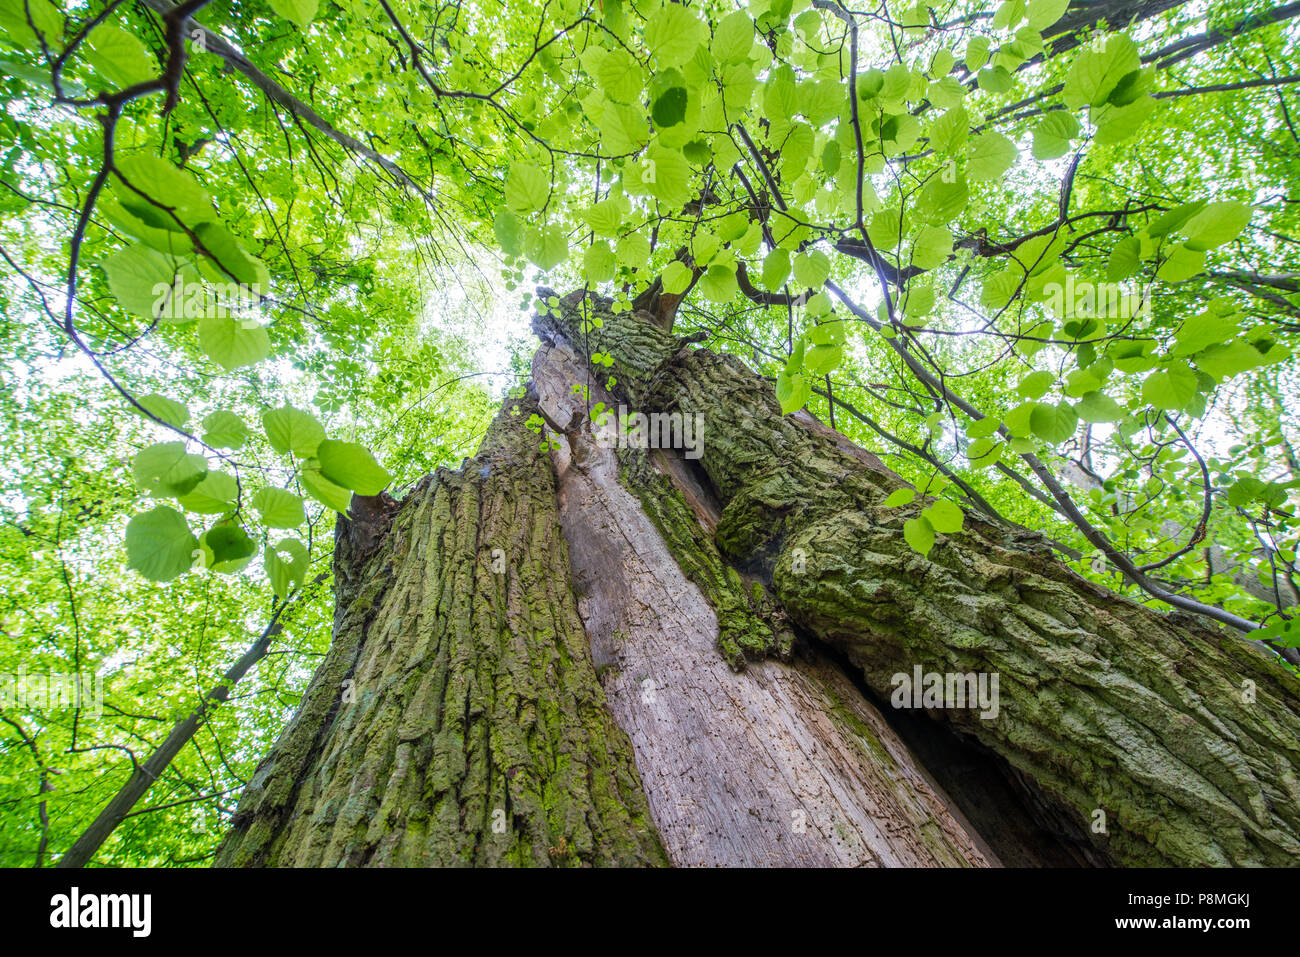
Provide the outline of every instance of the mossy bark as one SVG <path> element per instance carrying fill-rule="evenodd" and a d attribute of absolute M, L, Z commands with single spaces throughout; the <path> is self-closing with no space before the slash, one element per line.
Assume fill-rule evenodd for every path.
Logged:
<path fill-rule="evenodd" d="M 652 821 L 629 741 L 613 720 L 593 667 L 588 640 L 576 608 L 564 538 L 559 534 L 554 473 L 537 435 L 524 425 L 536 405 L 527 399 L 508 403 L 490 430 L 479 455 L 454 472 L 443 469 L 419 483 L 401 502 L 355 499 L 353 522 L 340 520 L 336 552 L 336 614 L 332 645 L 293 719 L 245 790 L 232 826 L 215 859 L 218 866 L 648 865 L 668 863 Z"/>
<path fill-rule="evenodd" d="M 901 672 L 978 673 L 999 676 L 1000 707 L 996 718 L 982 719 L 974 709 L 936 708 L 929 713 L 998 754 L 1044 805 L 1091 839 L 1098 859 L 1128 865 L 1300 864 L 1300 728 L 1294 679 L 1283 666 L 1235 635 L 1184 616 L 1160 613 L 1089 582 L 1056 560 L 1032 532 L 1016 536 L 968 514 L 961 533 L 941 536 L 927 558 L 913 552 L 903 539 L 902 527 L 927 501 L 885 509 L 883 499 L 903 482 L 798 417 L 782 415 L 771 388 L 734 358 L 699 349 L 631 312 L 613 313 L 605 301 L 574 295 L 537 318 L 538 330 L 613 356 L 618 396 L 640 412 L 701 413 L 707 425 L 700 464 L 722 507 L 713 536 L 720 553 L 739 568 L 766 581 L 793 624 L 847 655 L 873 690 L 888 699 Z"/>
<path fill-rule="evenodd" d="M 882 716 L 826 654 L 794 639 L 768 595 L 719 556 L 710 534 L 720 509 L 707 489 L 695 482 L 685 459 L 668 450 L 616 449 L 596 436 L 586 398 L 571 388 L 590 377 L 585 361 L 558 335 L 543 344 L 533 359 L 533 383 L 553 441 L 562 530 L 568 543 L 580 608 L 611 709 L 633 745 L 658 830 L 674 864 L 693 866 L 985 866 L 998 860 Z M 608 402 L 613 397 L 592 382 L 590 402 Z"/>

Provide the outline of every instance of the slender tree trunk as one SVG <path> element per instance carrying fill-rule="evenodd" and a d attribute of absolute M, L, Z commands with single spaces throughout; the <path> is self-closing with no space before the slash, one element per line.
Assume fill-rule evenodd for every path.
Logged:
<path fill-rule="evenodd" d="M 528 396 L 506 402 L 476 459 L 423 480 L 400 502 L 358 499 L 337 533 L 335 639 L 295 718 L 254 776 L 216 861 L 223 865 L 624 864 L 987 865 L 1001 863 L 1295 863 L 1300 850 L 1300 725 L 1287 672 L 1238 637 L 1140 606 L 1077 577 L 1028 532 L 1021 539 L 971 517 L 923 558 L 903 543 L 901 524 L 921 506 L 883 509 L 884 496 L 904 484 L 877 459 L 803 413 L 782 417 L 770 387 L 733 359 L 695 348 L 644 312 L 612 313 L 604 301 L 572 295 L 534 322 L 542 339 Z M 589 411 L 596 403 L 703 417 L 702 456 L 597 442 Z M 926 721 L 878 706 L 913 669 L 999 676 L 997 717 L 962 708 L 934 708 Z M 586 361 L 598 351 L 614 359 L 609 369 Z"/>
<path fill-rule="evenodd" d="M 105 842 L 203 725 L 214 710 L 229 697 L 230 692 L 246 673 L 266 655 L 272 642 L 281 631 L 281 619 L 293 595 L 277 606 L 268 624 L 259 637 L 225 673 L 219 683 L 207 692 L 195 710 L 174 725 L 167 738 L 143 763 L 136 765 L 130 777 L 57 863 L 58 868 L 78 868 L 87 865 Z"/>

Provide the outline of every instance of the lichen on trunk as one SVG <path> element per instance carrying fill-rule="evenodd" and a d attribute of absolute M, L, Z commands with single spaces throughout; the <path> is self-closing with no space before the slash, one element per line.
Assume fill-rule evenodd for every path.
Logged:
<path fill-rule="evenodd" d="M 612 357 L 619 395 L 643 411 L 705 415 L 708 430 L 700 463 L 723 507 L 713 536 L 722 556 L 767 580 L 794 625 L 847 655 L 873 690 L 886 700 L 895 689 L 894 675 L 914 672 L 998 674 L 1001 704 L 996 718 L 982 719 L 971 709 L 936 708 L 931 714 L 991 749 L 1051 808 L 1088 835 L 1102 859 L 1124 865 L 1294 864 L 1300 861 L 1300 720 L 1295 711 L 1295 681 L 1281 665 L 1235 635 L 1181 615 L 1163 614 L 1091 583 L 1057 561 L 1033 533 L 1014 534 L 968 515 L 962 532 L 941 536 L 927 558 L 913 552 L 903 539 L 902 524 L 930 501 L 919 496 L 909 507 L 883 508 L 883 499 L 903 483 L 796 416 L 783 416 L 771 388 L 731 356 L 714 354 L 595 297 L 569 296 L 540 314 L 535 325 Z"/>
<path fill-rule="evenodd" d="M 627 737 L 614 722 L 593 668 L 588 641 L 575 605 L 565 544 L 558 530 L 554 476 L 538 436 L 525 425 L 536 405 L 527 398 L 506 403 L 475 459 L 423 479 L 402 501 L 364 523 L 354 501 L 355 522 L 339 521 L 336 569 L 337 602 L 333 641 L 293 720 L 254 775 L 216 859 L 217 866 L 658 865 L 668 861 L 653 825 Z"/>

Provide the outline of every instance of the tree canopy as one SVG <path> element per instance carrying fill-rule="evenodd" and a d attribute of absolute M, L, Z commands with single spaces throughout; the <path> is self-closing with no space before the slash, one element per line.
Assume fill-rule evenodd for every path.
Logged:
<path fill-rule="evenodd" d="M 923 554 L 971 515 L 1043 539 L 1080 574 L 1159 607 L 1204 615 L 1294 658 L 1300 430 L 1295 342 L 1300 326 L 1299 6 L 1237 0 L 876 2 L 859 8 L 830 0 L 526 0 L 503 2 L 144 0 L 0 0 L 0 152 L 3 477 L 1 674 L 100 673 L 103 711 L 0 699 L 0 862 L 48 864 L 267 626 L 281 628 L 267 655 L 204 726 L 105 847 L 100 863 L 203 864 L 213 852 L 236 793 L 283 724 L 329 639 L 330 525 L 355 494 L 399 493 L 426 473 L 472 453 L 502 393 L 527 379 L 527 313 L 559 304 L 534 288 L 592 289 L 768 376 L 786 415 L 805 408 L 879 456 L 916 488 L 891 495 L 890 506 L 938 496 L 906 524 L 908 543 Z"/>

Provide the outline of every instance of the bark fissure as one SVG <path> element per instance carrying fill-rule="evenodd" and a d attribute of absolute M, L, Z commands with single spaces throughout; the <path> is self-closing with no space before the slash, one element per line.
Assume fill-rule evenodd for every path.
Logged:
<path fill-rule="evenodd" d="M 682 351 L 682 340 L 591 297 L 586 308 L 600 312 L 603 324 L 586 330 L 588 347 L 611 355 L 622 396 L 644 412 L 703 413 L 709 430 L 700 462 L 723 504 L 714 539 L 729 560 L 767 576 L 785 611 L 797 625 L 846 654 L 875 693 L 889 699 L 898 673 L 973 673 L 1000 676 L 1000 713 L 987 721 L 971 709 L 937 708 L 932 713 L 1001 756 L 1045 803 L 1087 833 L 1103 858 L 1125 864 L 1295 864 L 1300 858 L 1300 720 L 1292 710 L 1294 683 L 1283 667 L 1240 639 L 1182 615 L 1162 614 L 1089 582 L 1058 562 L 1033 534 L 1019 536 L 968 515 L 963 532 L 940 537 L 927 558 L 914 553 L 903 539 L 902 524 L 928 502 L 886 510 L 880 503 L 901 481 L 869 466 L 794 416 L 782 416 L 770 387 L 732 358 L 701 349 Z M 539 328 L 569 335 L 576 329 L 578 298 L 569 297 L 537 319 Z"/>
<path fill-rule="evenodd" d="M 456 472 L 442 470 L 418 484 L 406 497 L 370 554 L 340 564 L 334 641 L 296 715 L 241 797 L 237 818 L 217 857 L 217 865 L 363 866 L 617 864 L 668 863 L 652 821 L 628 740 L 608 713 L 570 587 L 567 553 L 558 529 L 554 475 L 537 437 L 524 424 L 536 404 L 526 399 L 507 403 L 476 457 Z"/>
<path fill-rule="evenodd" d="M 780 625 L 770 601 L 755 593 L 718 554 L 706 533 L 708 491 L 697 484 L 691 491 L 698 513 L 642 451 L 602 447 L 595 439 L 583 400 L 570 387 L 586 379 L 585 365 L 562 338 L 554 338 L 534 358 L 534 381 L 546 420 L 563 427 L 555 454 L 562 528 L 568 541 L 584 618 L 612 710 L 631 739 L 656 824 L 674 863 L 686 865 L 983 865 L 997 861 L 878 713 L 825 657 L 809 648 L 795 667 L 773 660 L 737 669 L 748 654 L 758 658 L 774 650 L 788 655 L 792 636 Z M 591 402 L 612 398 L 593 385 Z"/>

